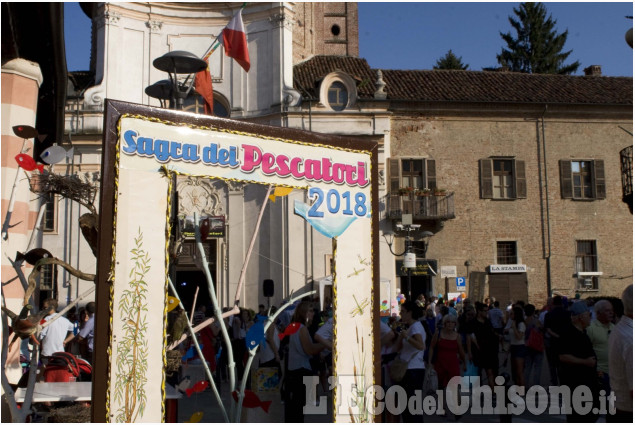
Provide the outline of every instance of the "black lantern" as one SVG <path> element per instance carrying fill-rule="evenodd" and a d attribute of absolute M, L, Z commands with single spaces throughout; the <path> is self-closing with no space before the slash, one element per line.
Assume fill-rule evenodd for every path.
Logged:
<path fill-rule="evenodd" d="M 194 83 L 194 77 L 191 75 L 206 69 L 208 65 L 205 61 L 197 57 L 192 53 L 185 51 L 172 51 L 154 60 L 153 65 L 157 69 L 168 73 L 169 80 L 162 80 L 146 88 L 146 94 L 162 101 L 169 99 L 173 108 L 182 111 L 184 100 L 190 92 Z M 188 74 L 183 84 L 179 84 L 177 74 Z"/>

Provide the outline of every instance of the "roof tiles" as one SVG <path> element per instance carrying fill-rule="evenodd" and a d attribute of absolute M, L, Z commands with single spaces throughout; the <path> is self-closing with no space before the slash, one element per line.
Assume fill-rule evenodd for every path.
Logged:
<path fill-rule="evenodd" d="M 382 70 L 387 93 L 388 100 L 425 101 L 541 103 L 633 105 L 633 81 L 632 77 L 576 76 L 503 72 L 447 70 Z M 358 98 L 363 99 L 372 99 L 375 91 L 375 83 L 377 79 L 377 69 L 371 69 L 365 59 L 340 56 L 316 56 L 299 64 L 294 67 L 294 86 L 304 94 L 309 94 L 314 98 L 318 97 L 319 82 L 328 74 L 337 71 L 346 72 L 358 81 Z"/>

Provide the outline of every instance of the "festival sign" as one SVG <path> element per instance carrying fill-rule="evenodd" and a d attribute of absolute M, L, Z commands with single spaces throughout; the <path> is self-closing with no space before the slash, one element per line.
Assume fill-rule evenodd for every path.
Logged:
<path fill-rule="evenodd" d="M 334 298 L 334 375 L 347 377 L 348 386 L 334 389 L 334 421 L 341 422 L 372 420 L 372 415 L 362 406 L 371 405 L 373 394 L 364 390 L 379 382 L 379 371 L 373 369 L 379 348 L 374 331 L 379 309 L 373 294 L 378 293 L 377 152 L 377 144 L 295 130 L 262 126 L 116 102 L 108 100 L 103 151 L 103 179 L 101 190 L 100 245 L 98 269 L 95 376 L 108 377 L 93 384 L 93 422 L 162 422 L 165 411 L 165 344 L 168 290 L 169 240 L 173 203 L 171 198 L 173 175 L 179 175 L 307 190 L 309 203 L 295 201 L 294 211 L 325 236 L 332 238 L 335 269 L 333 286 Z M 352 391 L 350 384 L 354 382 L 360 391 Z"/>

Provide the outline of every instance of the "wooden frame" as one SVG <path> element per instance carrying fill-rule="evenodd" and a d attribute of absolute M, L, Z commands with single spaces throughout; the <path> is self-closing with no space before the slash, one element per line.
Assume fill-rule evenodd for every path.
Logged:
<path fill-rule="evenodd" d="M 117 337 L 114 294 L 121 273 L 115 273 L 117 236 L 115 238 L 118 200 L 130 187 L 118 187 L 121 155 L 122 127 L 145 120 L 147 127 L 165 125 L 204 131 L 217 132 L 266 140 L 269 147 L 293 142 L 287 147 L 303 151 L 327 152 L 334 158 L 342 156 L 366 158 L 366 169 L 358 161 L 359 183 L 369 195 L 349 231 L 333 237 L 335 250 L 336 274 L 334 287 L 335 299 L 335 329 L 334 356 L 336 376 L 354 375 L 350 357 L 351 352 L 360 354 L 361 364 L 355 364 L 358 374 L 363 377 L 364 389 L 380 383 L 380 369 L 375 367 L 380 358 L 379 327 L 379 297 L 373 295 L 379 293 L 378 188 L 378 143 L 283 128 L 272 127 L 131 104 L 117 101 L 106 100 L 103 143 L 99 249 L 97 270 L 98 278 L 96 297 L 97 305 L 94 342 L 95 360 L 93 376 L 97 377 L 92 388 L 92 421 L 97 422 L 112 422 L 115 418 L 109 411 L 112 400 L 110 384 L 114 349 L 112 341 Z M 314 188 L 320 184 L 309 184 L 305 181 L 272 182 L 258 180 L 253 173 L 243 181 L 254 183 L 284 185 L 301 188 Z M 344 399 L 344 406 L 334 412 L 336 421 L 347 422 L 352 420 Z M 346 388 L 334 391 L 334 401 L 336 406 L 351 392 Z M 337 257 L 358 256 L 360 264 L 355 268 L 350 261 L 343 261 L 338 269 Z M 352 304 L 354 298 L 348 292 L 354 287 L 358 299 Z M 141 155 L 133 160 L 138 162 L 150 160 Z M 358 345 L 352 336 L 357 334 L 361 341 Z M 366 398 L 371 407 L 374 400 Z M 338 304 L 338 292 L 343 294 Z M 190 166 L 179 161 L 179 166 Z M 345 335 L 339 341 L 337 334 Z M 358 249 L 365 256 L 353 251 Z M 127 165 L 126 171 L 134 166 Z M 359 242 L 368 240 L 367 244 Z"/>

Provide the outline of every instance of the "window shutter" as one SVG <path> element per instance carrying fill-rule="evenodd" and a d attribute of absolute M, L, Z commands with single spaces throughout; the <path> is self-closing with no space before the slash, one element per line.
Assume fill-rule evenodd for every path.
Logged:
<path fill-rule="evenodd" d="M 515 160 L 514 163 L 514 176 L 516 188 L 515 193 L 516 198 L 527 198 L 527 189 L 525 169 L 525 161 Z"/>
<path fill-rule="evenodd" d="M 436 178 L 436 169 L 435 160 L 433 159 L 427 159 L 426 162 L 426 187 L 430 189 L 433 189 L 437 187 Z"/>
<path fill-rule="evenodd" d="M 560 174 L 561 190 L 561 194 L 563 199 L 569 199 L 573 198 L 573 188 L 572 175 L 571 160 L 560 160 Z"/>
<path fill-rule="evenodd" d="M 389 191 L 392 192 L 397 192 L 399 188 L 400 184 L 399 169 L 399 159 L 390 159 L 388 162 L 388 173 L 389 179 L 388 177 Z"/>
<path fill-rule="evenodd" d="M 604 170 L 604 160 L 594 160 L 593 163 L 594 174 L 595 188 L 595 193 L 596 199 L 605 199 L 606 197 L 605 175 Z"/>
<path fill-rule="evenodd" d="M 489 199 L 493 198 L 492 177 L 492 163 L 491 159 L 479 159 L 480 177 L 480 186 L 481 198 L 485 199 Z"/>

